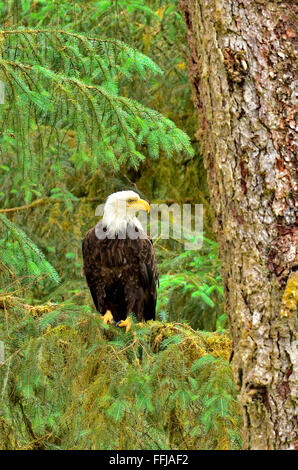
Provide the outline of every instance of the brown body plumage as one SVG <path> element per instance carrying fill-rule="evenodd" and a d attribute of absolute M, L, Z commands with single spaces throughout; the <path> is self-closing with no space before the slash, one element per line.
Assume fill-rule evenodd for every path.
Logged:
<path fill-rule="evenodd" d="M 156 260 L 152 243 L 147 234 L 136 227 L 136 231 L 141 237 L 134 239 L 127 237 L 120 240 L 116 234 L 114 239 L 103 238 L 99 240 L 96 234 L 95 226 L 87 234 L 83 241 L 83 249 L 84 271 L 86 278 L 96 309 L 104 315 L 107 310 L 111 311 L 115 321 L 125 320 L 130 313 L 134 314 L 138 322 L 155 319 L 156 297 L 157 298 L 156 286 L 158 279 Z M 98 226 L 99 230 L 105 229 L 101 221 Z"/>

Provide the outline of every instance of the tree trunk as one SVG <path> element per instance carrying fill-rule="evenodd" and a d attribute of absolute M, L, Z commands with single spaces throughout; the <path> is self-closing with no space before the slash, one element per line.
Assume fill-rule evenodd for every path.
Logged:
<path fill-rule="evenodd" d="M 297 8 L 294 0 L 180 0 L 180 7 L 185 15 L 190 53 L 189 67 L 195 104 L 201 121 L 199 134 L 208 173 L 211 201 L 215 212 L 226 299 L 226 311 L 229 317 L 234 347 L 233 368 L 244 418 L 244 449 L 292 449 L 297 447 L 297 342 L 295 338 L 298 280 L 295 233 L 297 209 L 294 196 L 297 183 L 295 176 L 295 107 L 298 101 L 297 58 L 295 54 L 295 42 L 297 31 Z"/>

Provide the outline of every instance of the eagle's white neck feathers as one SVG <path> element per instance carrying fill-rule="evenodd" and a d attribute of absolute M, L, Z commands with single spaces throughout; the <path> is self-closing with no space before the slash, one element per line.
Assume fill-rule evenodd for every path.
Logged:
<path fill-rule="evenodd" d="M 117 234 L 126 232 L 129 226 L 134 227 L 140 230 L 144 230 L 140 222 L 135 215 L 136 209 L 133 205 L 129 208 L 128 201 L 132 200 L 135 201 L 135 206 L 141 200 L 138 194 L 132 191 L 121 191 L 111 194 L 107 199 L 104 208 L 104 213 L 102 221 L 103 225 L 107 228 L 106 234 L 108 238 L 112 237 Z"/>

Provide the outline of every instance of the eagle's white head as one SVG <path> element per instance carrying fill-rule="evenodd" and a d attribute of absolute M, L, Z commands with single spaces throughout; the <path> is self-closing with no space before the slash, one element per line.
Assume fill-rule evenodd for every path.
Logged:
<path fill-rule="evenodd" d="M 147 201 L 140 198 L 138 194 L 133 191 L 120 191 L 110 195 L 107 199 L 104 208 L 104 212 L 102 222 L 107 230 L 107 236 L 109 236 L 125 232 L 129 226 L 136 227 L 141 230 L 143 230 L 143 228 L 136 216 L 136 212 L 141 211 L 145 211 L 150 212 L 150 207 Z"/>

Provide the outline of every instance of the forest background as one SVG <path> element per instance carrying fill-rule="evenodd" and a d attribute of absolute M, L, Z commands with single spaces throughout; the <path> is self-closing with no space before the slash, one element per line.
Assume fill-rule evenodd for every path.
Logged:
<path fill-rule="evenodd" d="M 223 308 L 224 302 L 216 240 L 212 229 L 213 219 L 200 144 L 197 116 L 193 106 L 187 68 L 188 53 L 184 20 L 176 1 L 46 1 L 0 1 L 0 78 L 5 84 L 5 101 L 0 106 L 0 337 L 2 341 L 0 449 L 241 449 L 239 407 L 229 362 L 231 341 Z M 94 309 L 87 285 L 82 275 L 81 241 L 86 231 L 96 224 L 95 209 L 110 193 L 131 188 L 152 203 L 204 204 L 204 244 L 200 251 L 185 251 L 180 240 L 154 240 L 160 274 L 157 320 L 127 335 L 114 327 L 104 327 Z"/>

